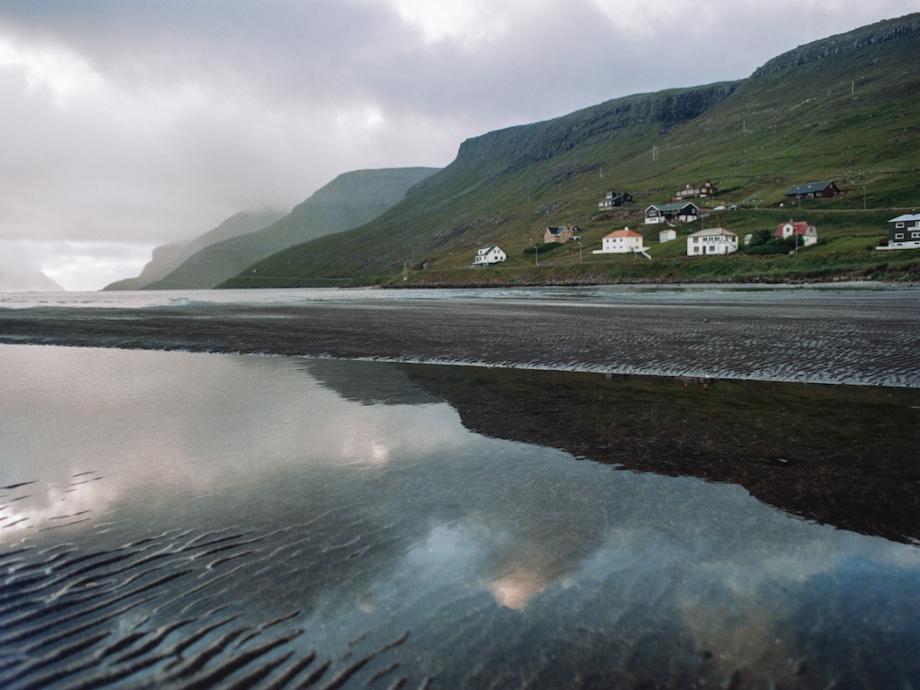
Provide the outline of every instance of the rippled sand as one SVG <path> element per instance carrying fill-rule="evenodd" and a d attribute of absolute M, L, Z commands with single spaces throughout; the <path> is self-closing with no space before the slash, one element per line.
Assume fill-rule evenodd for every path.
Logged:
<path fill-rule="evenodd" d="M 462 299 L 438 300 L 408 299 L 320 301 L 310 304 L 253 306 L 217 304 L 139 309 L 57 308 L 0 309 L 0 342 L 274 354 L 416 362 L 458 363 L 509 367 L 680 376 L 911 387 L 920 387 L 920 290 L 734 292 L 713 290 L 690 293 L 638 293 L 601 301 L 574 299 Z"/>

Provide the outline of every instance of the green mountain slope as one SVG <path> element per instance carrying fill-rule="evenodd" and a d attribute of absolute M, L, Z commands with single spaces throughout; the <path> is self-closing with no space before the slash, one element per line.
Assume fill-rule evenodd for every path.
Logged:
<path fill-rule="evenodd" d="M 212 244 L 267 227 L 281 218 L 283 214 L 276 211 L 267 210 L 259 212 L 245 212 L 239 213 L 224 221 L 219 226 L 188 242 L 162 245 L 153 250 L 152 260 L 146 265 L 138 277 L 117 281 L 102 289 L 106 290 L 134 290 L 141 289 L 153 282 L 161 279 L 177 268 L 187 259 L 199 251 Z"/>
<path fill-rule="evenodd" d="M 411 187 L 436 172 L 436 168 L 416 167 L 357 171 L 343 174 L 317 191 L 309 198 L 293 209 L 291 213 L 263 229 L 209 245 L 185 259 L 177 268 L 158 280 L 147 285 L 145 289 L 166 289 L 211 288 L 237 274 L 251 264 L 286 248 L 317 238 L 351 229 L 368 222 L 403 199 Z"/>
<path fill-rule="evenodd" d="M 745 210 L 712 216 L 706 223 L 741 230 L 775 227 L 778 218 L 788 219 L 788 208 L 771 214 L 763 208 L 780 209 L 784 190 L 794 184 L 833 179 L 846 195 L 836 200 L 805 203 L 800 212 L 817 213 L 819 233 L 832 244 L 808 250 L 857 253 L 865 264 L 865 246 L 884 234 L 887 209 L 920 204 L 920 13 L 809 44 L 771 60 L 745 81 L 626 97 L 549 121 L 493 132 L 463 143 L 455 162 L 414 189 L 410 197 L 364 227 L 284 251 L 256 264 L 223 287 L 322 285 L 333 279 L 361 283 L 400 282 L 407 281 L 460 282 L 543 280 L 555 273 L 572 278 L 592 274 L 591 280 L 631 278 L 618 259 L 592 257 L 604 235 L 627 224 L 648 233 L 646 244 L 657 243 L 657 228 L 642 227 L 642 212 L 649 203 L 666 203 L 683 184 L 711 180 L 721 191 L 718 198 L 700 202 L 701 206 L 740 204 Z M 575 224 L 581 227 L 583 261 L 579 262 L 579 247 L 572 243 L 554 250 L 537 272 L 533 256 L 522 252 L 541 238 L 546 225 Z M 654 268 L 637 269 L 636 279 L 656 279 L 668 264 L 681 263 L 680 240 L 653 248 Z M 499 270 L 468 270 L 477 247 L 498 243 L 511 257 Z M 630 192 L 635 199 L 634 208 L 599 214 L 597 205 L 607 189 Z M 827 219 L 851 209 L 846 224 Z M 871 217 L 859 213 L 863 208 L 886 209 Z M 891 254 L 878 261 L 898 262 Z"/>

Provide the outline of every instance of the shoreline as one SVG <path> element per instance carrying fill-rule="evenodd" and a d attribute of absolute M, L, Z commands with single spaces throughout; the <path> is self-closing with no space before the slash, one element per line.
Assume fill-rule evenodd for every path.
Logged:
<path fill-rule="evenodd" d="M 824 384 L 920 388 L 920 293 L 858 290 L 844 293 L 792 292 L 745 293 L 632 294 L 628 300 L 601 303 L 575 300 L 479 299 L 357 299 L 292 305 L 206 304 L 131 309 L 119 307 L 32 307 L 0 310 L 0 343 L 255 354 L 598 373 Z"/>

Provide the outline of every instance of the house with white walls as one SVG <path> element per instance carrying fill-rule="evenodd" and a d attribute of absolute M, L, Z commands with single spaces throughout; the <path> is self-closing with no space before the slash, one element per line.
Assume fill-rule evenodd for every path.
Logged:
<path fill-rule="evenodd" d="M 644 252 L 645 248 L 643 244 L 643 235 L 635 231 L 631 230 L 628 227 L 622 230 L 615 231 L 602 238 L 602 249 L 593 251 L 594 254 L 600 254 L 615 253 L 624 254 L 629 253 Z"/>
<path fill-rule="evenodd" d="M 804 247 L 810 246 L 816 244 L 818 239 L 816 228 L 803 221 L 795 222 L 791 220 L 789 222 L 778 225 L 775 232 L 775 237 L 784 239 L 792 237 L 797 237 L 800 244 Z"/>
<path fill-rule="evenodd" d="M 738 235 L 723 228 L 719 227 L 701 230 L 691 234 L 687 239 L 687 256 L 702 256 L 725 255 L 738 251 Z"/>
<path fill-rule="evenodd" d="M 671 228 L 668 228 L 659 232 L 659 243 L 665 243 L 671 241 L 676 240 L 677 234 L 675 230 Z"/>
<path fill-rule="evenodd" d="M 478 267 L 483 267 L 503 262 L 507 259 L 506 253 L 496 246 L 488 246 L 478 250 L 474 258 L 473 266 Z"/>

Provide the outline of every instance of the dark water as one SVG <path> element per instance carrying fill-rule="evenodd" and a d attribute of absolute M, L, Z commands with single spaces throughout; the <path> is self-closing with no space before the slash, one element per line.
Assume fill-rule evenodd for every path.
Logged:
<path fill-rule="evenodd" d="M 4 346 L 0 348 L 0 603 L 0 686 L 7 688 L 188 687 L 446 688 L 775 687 L 920 687 L 920 551 L 915 544 L 917 392 L 664 380 L 241 356 Z"/>

